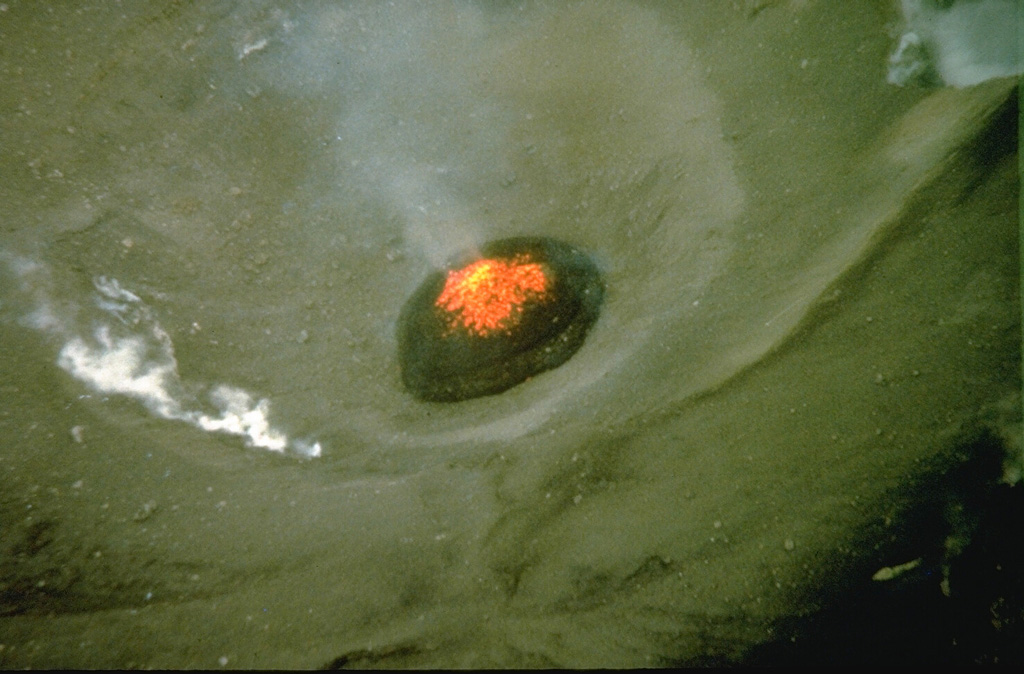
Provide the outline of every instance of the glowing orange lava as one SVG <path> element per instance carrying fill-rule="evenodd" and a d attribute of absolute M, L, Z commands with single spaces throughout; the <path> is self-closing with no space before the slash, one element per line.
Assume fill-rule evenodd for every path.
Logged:
<path fill-rule="evenodd" d="M 510 260 L 492 259 L 481 259 L 461 269 L 448 271 L 444 289 L 434 304 L 449 313 L 449 328 L 454 329 L 459 325 L 483 337 L 498 329 L 508 329 L 517 319 L 525 302 L 539 298 L 547 291 L 549 282 L 541 264 L 530 262 L 526 256 L 518 256 Z"/>

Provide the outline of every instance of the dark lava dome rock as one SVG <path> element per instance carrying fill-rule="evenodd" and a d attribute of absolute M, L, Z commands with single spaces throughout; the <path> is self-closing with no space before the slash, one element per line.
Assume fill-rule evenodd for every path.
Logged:
<path fill-rule="evenodd" d="M 600 272 L 585 254 L 567 243 L 543 237 L 521 237 L 494 241 L 428 277 L 403 306 L 398 325 L 398 347 L 403 383 L 412 394 L 425 401 L 451 402 L 500 393 L 537 374 L 563 364 L 582 344 L 588 331 L 598 317 L 604 290 Z"/>

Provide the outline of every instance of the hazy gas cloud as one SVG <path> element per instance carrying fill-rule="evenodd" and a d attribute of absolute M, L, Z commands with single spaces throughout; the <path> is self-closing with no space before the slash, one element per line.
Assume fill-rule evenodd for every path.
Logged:
<path fill-rule="evenodd" d="M 900 85 L 915 81 L 946 84 L 958 87 L 967 87 L 992 78 L 1019 75 L 1024 69 L 1024 58 L 1021 54 L 1018 33 L 1021 23 L 1021 5 L 1019 0 L 963 0 L 948 2 L 933 0 L 901 0 L 901 6 L 906 25 L 896 50 L 891 57 L 888 81 Z"/>
<path fill-rule="evenodd" d="M 80 307 L 68 302 L 59 307 L 50 300 L 50 276 L 44 265 L 19 256 L 3 255 L 1 259 L 27 303 L 16 319 L 22 324 L 57 338 L 62 343 L 56 362 L 61 368 L 99 393 L 124 396 L 138 401 L 154 415 L 167 419 L 184 421 L 204 430 L 241 436 L 248 446 L 279 452 L 290 451 L 306 457 L 319 457 L 323 449 L 318 442 L 292 438 L 269 422 L 270 400 L 258 398 L 243 389 L 225 384 L 186 386 L 180 376 L 171 339 L 139 296 L 122 286 L 116 279 L 100 276 L 93 280 L 92 307 Z M 188 389 L 206 391 L 207 404 L 188 393 Z"/>

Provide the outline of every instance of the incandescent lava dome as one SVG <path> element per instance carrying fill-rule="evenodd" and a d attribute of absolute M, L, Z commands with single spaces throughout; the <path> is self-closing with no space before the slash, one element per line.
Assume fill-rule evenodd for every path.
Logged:
<path fill-rule="evenodd" d="M 578 350 L 598 316 L 604 290 L 602 277 L 594 264 L 584 253 L 569 244 L 549 238 L 521 237 L 491 242 L 429 276 L 404 305 L 398 324 L 398 349 L 403 382 L 407 390 L 422 401 L 453 402 L 502 392 L 537 374 L 561 365 Z"/>

